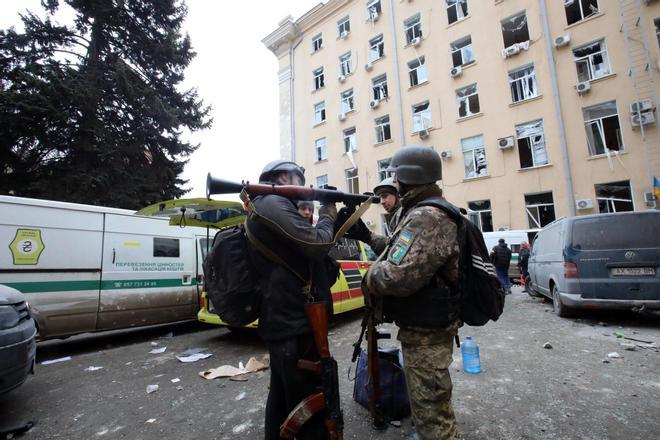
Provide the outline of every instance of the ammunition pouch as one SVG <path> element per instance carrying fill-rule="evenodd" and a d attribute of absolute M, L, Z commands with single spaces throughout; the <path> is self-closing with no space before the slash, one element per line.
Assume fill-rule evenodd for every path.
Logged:
<path fill-rule="evenodd" d="M 383 308 L 384 320 L 388 322 L 395 322 L 399 327 L 445 328 L 457 319 L 460 314 L 460 295 L 454 293 L 445 285 L 436 286 L 430 285 L 407 297 L 383 296 Z"/>

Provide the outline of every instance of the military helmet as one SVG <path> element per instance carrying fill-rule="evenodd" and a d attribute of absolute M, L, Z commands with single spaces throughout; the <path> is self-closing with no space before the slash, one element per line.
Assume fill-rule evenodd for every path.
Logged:
<path fill-rule="evenodd" d="M 294 173 L 300 177 L 304 186 L 305 183 L 304 168 L 291 161 L 281 160 L 275 160 L 268 163 L 263 169 L 259 177 L 259 183 L 275 183 L 276 176 L 281 173 Z"/>
<path fill-rule="evenodd" d="M 374 189 L 374 195 L 380 196 L 381 193 L 386 192 L 396 195 L 398 192 L 393 177 L 388 177 L 380 182 Z"/>
<path fill-rule="evenodd" d="M 434 183 L 442 178 L 441 160 L 439 154 L 430 148 L 422 146 L 413 145 L 403 147 L 398 150 L 393 157 L 387 171 L 396 173 L 396 179 L 405 184 L 410 184 L 414 185 Z"/>

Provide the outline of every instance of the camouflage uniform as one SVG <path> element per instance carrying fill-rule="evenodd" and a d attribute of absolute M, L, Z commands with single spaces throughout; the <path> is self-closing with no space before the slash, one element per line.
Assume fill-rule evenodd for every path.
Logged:
<path fill-rule="evenodd" d="M 400 220 L 386 250 L 371 267 L 367 273 L 364 286 L 368 293 L 377 297 L 385 295 L 408 297 L 428 285 L 434 276 L 441 275 L 443 279 L 454 282 L 458 279 L 458 248 L 456 224 L 442 211 L 434 207 L 413 207 L 425 199 L 441 196 L 441 191 L 434 183 L 417 187 L 409 191 L 401 200 L 402 206 L 397 216 Z M 452 360 L 453 339 L 461 323 L 455 320 L 446 328 L 427 328 L 400 326 L 397 339 L 401 342 L 404 359 L 404 369 L 415 427 L 421 439 L 452 439 L 459 438 L 451 400 L 452 386 L 448 368 Z"/>

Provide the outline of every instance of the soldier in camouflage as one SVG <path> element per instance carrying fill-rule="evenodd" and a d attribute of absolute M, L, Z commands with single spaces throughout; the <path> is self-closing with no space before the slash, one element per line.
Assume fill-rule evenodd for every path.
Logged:
<path fill-rule="evenodd" d="M 393 171 L 401 200 L 401 206 L 394 232 L 388 242 L 386 250 L 367 272 L 363 285 L 365 292 L 382 301 L 386 320 L 391 319 L 399 326 L 398 339 L 401 343 L 404 359 L 404 369 L 415 427 L 421 439 L 456 439 L 458 434 L 451 398 L 452 384 L 448 369 L 452 359 L 453 340 L 461 323 L 458 316 L 457 298 L 452 295 L 458 282 L 458 265 L 459 253 L 456 224 L 440 209 L 429 206 L 416 206 L 425 200 L 442 197 L 442 192 L 435 182 L 441 178 L 441 161 L 437 153 L 427 147 L 410 146 L 401 148 L 394 156 L 388 171 Z"/>

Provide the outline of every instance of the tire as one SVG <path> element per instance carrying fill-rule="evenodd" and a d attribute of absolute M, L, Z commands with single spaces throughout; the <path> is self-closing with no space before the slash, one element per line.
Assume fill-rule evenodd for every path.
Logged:
<path fill-rule="evenodd" d="M 554 285 L 552 290 L 553 306 L 554 311 L 559 317 L 566 318 L 573 316 L 573 309 L 563 304 L 561 301 L 558 289 L 556 285 Z"/>
<path fill-rule="evenodd" d="M 541 297 L 542 295 L 537 292 L 533 289 L 530 276 L 525 277 L 525 286 L 524 286 L 526 291 L 530 297 L 537 298 Z"/>

